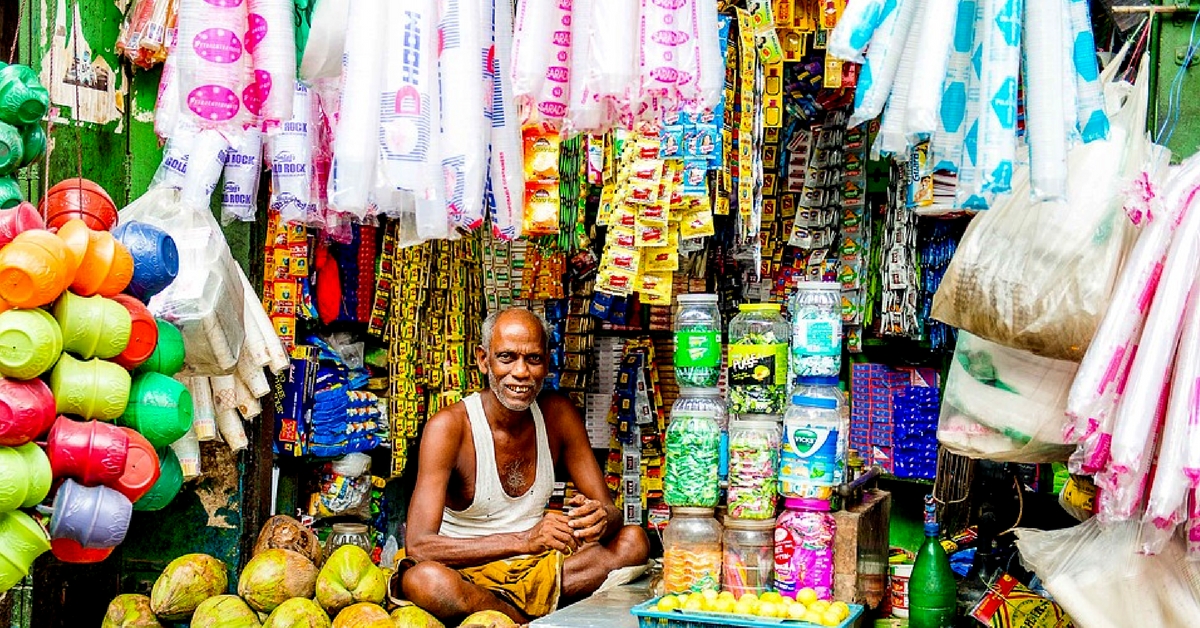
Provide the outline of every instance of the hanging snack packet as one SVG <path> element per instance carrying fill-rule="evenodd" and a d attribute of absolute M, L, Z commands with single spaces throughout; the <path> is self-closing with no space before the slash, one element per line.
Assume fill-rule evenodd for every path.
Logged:
<path fill-rule="evenodd" d="M 523 232 L 529 236 L 553 235 L 559 233 L 559 213 L 560 199 L 558 182 L 533 182 L 526 184 L 525 213 Z"/>
<path fill-rule="evenodd" d="M 989 590 L 971 612 L 971 617 L 991 628 L 1075 628 L 1073 621 L 1057 603 L 1035 593 L 1008 574 L 1002 573 L 989 588 Z"/>

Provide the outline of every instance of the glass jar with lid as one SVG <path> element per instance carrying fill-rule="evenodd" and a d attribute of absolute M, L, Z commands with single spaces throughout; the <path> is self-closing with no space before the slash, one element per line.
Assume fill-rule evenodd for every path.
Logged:
<path fill-rule="evenodd" d="M 663 533 L 664 556 L 663 561 L 663 581 L 667 593 L 675 593 L 705 589 L 718 589 L 721 583 L 722 551 L 722 527 L 714 517 L 714 508 L 696 508 L 679 507 L 671 509 L 671 517 Z"/>
<path fill-rule="evenodd" d="M 370 555 L 375 547 L 368 533 L 368 528 L 365 524 L 351 523 L 334 523 L 324 548 L 324 556 L 328 557 L 339 547 L 343 545 L 355 545 L 366 551 Z"/>
<path fill-rule="evenodd" d="M 727 516 L 724 523 L 723 564 L 723 590 L 731 591 L 738 599 L 745 593 L 759 594 L 773 587 L 775 540 L 776 519 L 752 520 L 734 519 Z"/>
<path fill-rule="evenodd" d="M 807 396 L 808 387 L 797 387 L 783 421 L 783 433 L 779 474 L 779 490 L 785 497 L 830 500 L 833 496 L 834 490 L 841 481 L 844 464 L 844 450 L 841 446 L 841 416 L 837 400 L 826 396 Z"/>
<path fill-rule="evenodd" d="M 682 388 L 671 410 L 669 425 L 665 437 L 666 462 L 663 483 L 664 499 L 669 506 L 695 507 L 716 507 L 719 496 L 719 480 L 723 425 L 726 421 L 725 405 L 717 388 Z"/>
<path fill-rule="evenodd" d="M 775 516 L 780 442 L 780 426 L 776 415 L 747 415 L 731 422 L 729 433 L 729 484 L 727 494 L 727 508 L 729 516 L 739 519 L 768 519 Z"/>
<path fill-rule="evenodd" d="M 793 377 L 809 376 L 820 377 L 837 377 L 841 371 L 843 326 L 841 302 L 841 284 L 837 282 L 800 282 L 791 299 L 789 310 L 792 319 L 791 336 L 791 365 Z"/>
<path fill-rule="evenodd" d="M 729 381 L 730 411 L 736 414 L 780 414 L 785 410 L 787 400 L 789 325 L 782 316 L 780 304 L 743 304 L 729 326 Z"/>
<path fill-rule="evenodd" d="M 676 378 L 681 387 L 712 387 L 717 385 L 721 369 L 721 343 L 722 321 L 716 294 L 686 294 L 678 296 L 678 307 L 674 322 L 674 332 L 675 348 L 674 359 Z"/>

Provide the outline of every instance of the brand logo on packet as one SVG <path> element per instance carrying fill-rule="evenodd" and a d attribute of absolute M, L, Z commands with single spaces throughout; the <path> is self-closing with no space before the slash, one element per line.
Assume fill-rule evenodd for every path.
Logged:
<path fill-rule="evenodd" d="M 244 0 L 204 0 L 210 5 L 222 8 L 232 8 L 240 6 Z"/>
<path fill-rule="evenodd" d="M 656 68 L 650 71 L 650 76 L 657 81 L 665 83 L 676 83 L 680 73 L 674 68 L 664 66 Z"/>
<path fill-rule="evenodd" d="M 187 107 L 197 115 L 207 120 L 214 121 L 225 121 L 234 117 L 240 108 L 240 102 L 237 95 L 230 89 L 217 85 L 204 85 L 193 90 L 187 97 Z"/>
<path fill-rule="evenodd" d="M 651 35 L 651 39 L 658 44 L 666 46 L 677 46 L 686 43 L 691 38 L 686 32 L 674 30 L 659 30 Z"/>
<path fill-rule="evenodd" d="M 687 4 L 689 0 L 652 0 L 654 5 L 666 9 L 675 10 L 680 8 Z"/>
<path fill-rule="evenodd" d="M 817 441 L 818 436 L 816 432 L 810 429 L 796 429 L 793 434 L 793 443 L 797 450 L 801 454 L 805 454 L 812 450 Z"/>
<path fill-rule="evenodd" d="M 240 39 L 231 31 L 221 28 L 212 28 L 204 30 L 197 34 L 193 41 L 193 48 L 197 55 L 206 60 L 215 63 L 233 63 L 242 57 L 242 44 Z"/>
<path fill-rule="evenodd" d="M 248 17 L 248 28 L 245 34 L 245 48 L 247 52 L 254 54 L 259 43 L 263 41 L 268 33 L 268 23 L 264 17 L 255 13 L 250 13 Z"/>

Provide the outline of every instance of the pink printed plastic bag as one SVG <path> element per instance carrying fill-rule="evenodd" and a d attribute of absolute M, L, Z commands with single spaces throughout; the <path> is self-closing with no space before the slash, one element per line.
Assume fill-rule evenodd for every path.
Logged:
<path fill-rule="evenodd" d="M 245 80 L 246 52 L 243 40 L 248 17 L 246 0 L 180 0 L 178 15 L 178 43 L 175 50 L 181 98 L 184 112 L 192 117 L 201 128 L 240 129 L 242 110 L 241 95 Z"/>
<path fill-rule="evenodd" d="M 243 102 L 253 115 L 260 116 L 270 124 L 284 121 L 292 118 L 292 87 L 296 73 L 294 18 L 295 6 L 293 0 L 247 0 L 249 10 L 245 42 L 246 50 L 253 56 L 253 81 L 243 90 Z"/>
<path fill-rule="evenodd" d="M 557 128 L 567 113 L 570 99 L 572 0 L 522 0 L 517 7 L 512 58 L 514 95 L 528 107 L 529 122 L 545 122 Z"/>

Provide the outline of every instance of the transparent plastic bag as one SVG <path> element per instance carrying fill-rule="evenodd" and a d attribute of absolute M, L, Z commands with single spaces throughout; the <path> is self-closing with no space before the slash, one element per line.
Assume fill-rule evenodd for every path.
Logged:
<path fill-rule="evenodd" d="M 946 381 L 938 432 L 939 442 L 949 450 L 964 456 L 1007 462 L 1044 463 L 1066 460 L 1074 447 L 1063 443 L 1064 410 L 1068 391 L 1078 365 L 1071 362 L 1040 357 L 1026 351 L 1008 348 L 960 331 L 956 348 Z"/>

